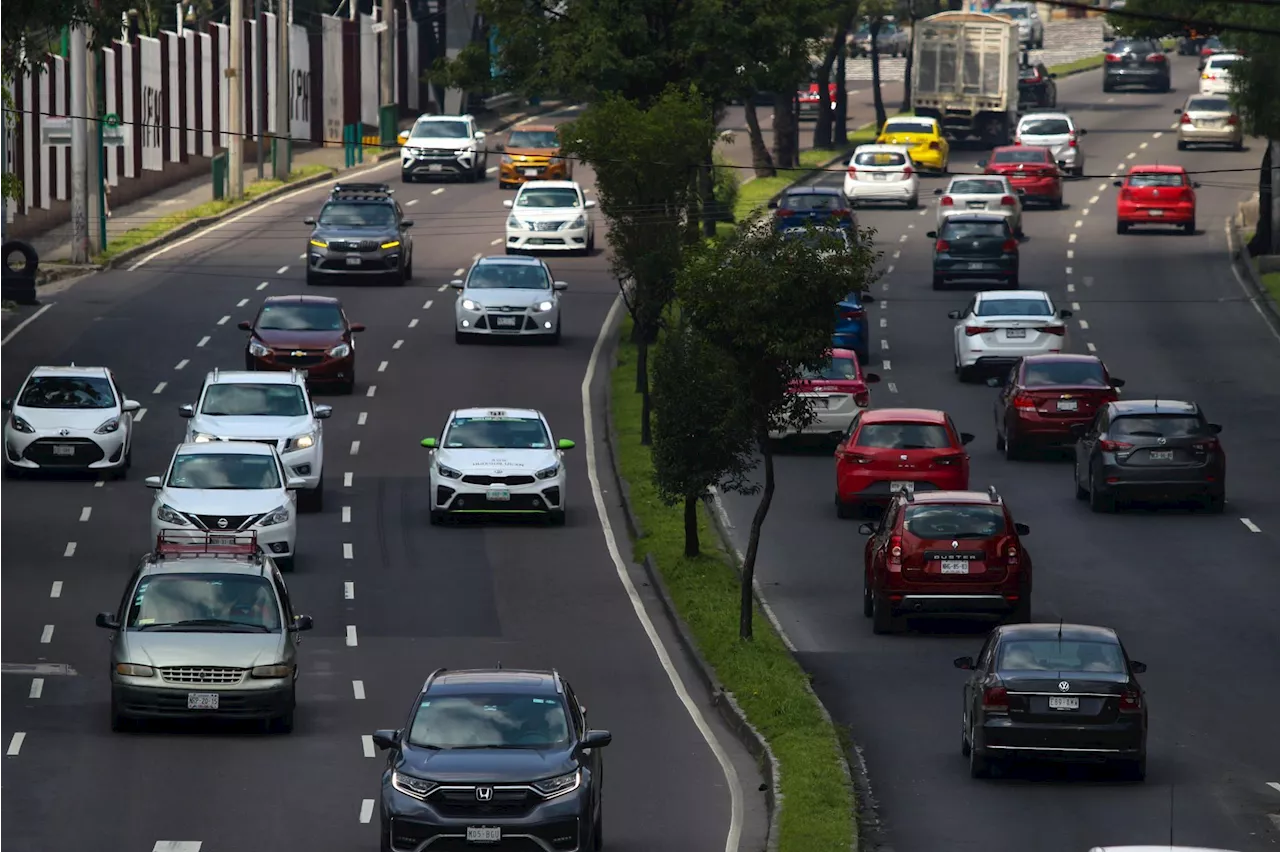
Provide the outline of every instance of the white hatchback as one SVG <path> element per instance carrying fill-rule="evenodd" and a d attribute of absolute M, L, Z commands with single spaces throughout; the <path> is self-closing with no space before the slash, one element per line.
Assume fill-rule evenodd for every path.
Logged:
<path fill-rule="evenodd" d="M 903 202 L 909 210 L 918 207 L 920 181 L 907 147 L 902 145 L 868 144 L 857 147 L 848 164 L 843 187 L 844 194 L 855 204 L 870 202 Z"/>
<path fill-rule="evenodd" d="M 1083 176 L 1085 167 L 1085 155 L 1080 145 L 1080 138 L 1088 132 L 1078 127 L 1071 116 L 1064 112 L 1035 112 L 1021 117 L 1016 129 L 1015 144 L 1025 146 L 1040 146 L 1049 148 L 1055 161 L 1064 165 L 1063 169 L 1076 176 Z"/>
<path fill-rule="evenodd" d="M 1219 54 L 1210 57 L 1201 73 L 1199 92 L 1203 95 L 1212 95 L 1227 94 L 1232 91 L 1232 68 L 1242 57 L 1236 54 Z"/>
<path fill-rule="evenodd" d="M 595 223 L 592 211 L 597 205 L 595 201 L 586 199 L 581 187 L 576 181 L 529 181 L 522 185 L 514 199 L 504 200 L 503 205 L 512 210 L 506 221 L 505 241 L 507 253 L 547 251 L 552 252 L 574 252 L 587 255 L 595 249 Z"/>
<path fill-rule="evenodd" d="M 998 175 L 983 175 L 974 177 L 956 177 L 952 179 L 946 189 L 936 189 L 935 194 L 940 195 L 937 212 L 937 223 L 940 230 L 950 216 L 968 213 L 984 213 L 1005 216 L 1011 229 L 1017 237 L 1022 235 L 1022 206 L 1019 192 L 1013 188 L 1006 177 Z"/>
<path fill-rule="evenodd" d="M 1020 358 L 1031 355 L 1061 353 L 1066 347 L 1067 338 L 1066 319 L 1072 315 L 1072 311 L 1056 309 L 1049 295 L 1045 291 L 995 290 L 977 293 L 963 309 L 951 311 L 948 315 L 956 322 L 954 328 L 954 368 L 961 381 L 967 381 L 975 369 L 993 369 L 1008 368 Z"/>

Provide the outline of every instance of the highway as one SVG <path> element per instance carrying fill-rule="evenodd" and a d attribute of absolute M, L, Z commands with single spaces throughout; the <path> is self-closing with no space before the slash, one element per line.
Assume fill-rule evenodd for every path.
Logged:
<path fill-rule="evenodd" d="M 595 727 L 611 730 L 604 811 L 609 849 L 704 852 L 763 847 L 761 778 L 752 761 L 719 722 L 678 650 L 663 664 L 633 604 L 626 577 L 654 636 L 677 648 L 641 572 L 613 563 L 588 485 L 582 384 L 598 334 L 617 292 L 604 256 L 549 260 L 557 277 L 568 281 L 562 346 L 466 346 L 454 343 L 454 297 L 446 285 L 480 255 L 501 251 L 505 213 L 497 183 L 400 185 L 395 161 L 361 176 L 392 181 L 414 225 L 416 280 L 406 287 L 318 287 L 312 291 L 342 297 L 350 318 L 369 327 L 358 339 L 358 385 L 353 397 L 318 398 L 336 409 L 325 427 L 327 497 L 323 514 L 300 517 L 298 568 L 287 578 L 296 610 L 314 616 L 316 628 L 302 640 L 297 728 L 291 736 L 267 736 L 254 729 L 164 726 L 134 734 L 111 734 L 108 725 L 108 633 L 93 626 L 96 612 L 115 609 L 131 572 L 147 548 L 151 495 L 140 480 L 163 471 L 186 426 L 176 407 L 195 400 L 207 370 L 240 367 L 246 337 L 235 325 L 254 316 L 264 296 L 306 292 L 300 256 L 327 187 L 306 188 L 177 244 L 135 269 L 105 272 L 45 298 L 57 304 L 3 348 L 3 385 L 7 397 L 38 363 L 112 366 L 129 396 L 140 401 L 132 473 L 127 481 L 12 481 L 3 486 L 3 637 L 4 848 L 18 852 L 96 848 L 118 852 L 236 852 L 271 849 L 352 850 L 378 847 L 376 818 L 370 823 L 383 762 L 366 735 L 401 723 L 427 675 L 436 667 L 556 667 L 573 685 Z M 426 436 L 438 435 L 450 409 L 474 405 L 530 406 L 543 410 L 557 436 L 580 442 L 568 456 L 569 518 L 564 528 L 499 523 L 440 528 L 428 526 Z M 610 527 L 626 537 L 614 497 L 608 497 Z M 603 432 L 601 399 L 592 393 L 595 434 Z M 590 169 L 579 168 L 577 177 L 590 187 Z"/>
<path fill-rule="evenodd" d="M 987 626 L 961 623 L 922 625 L 906 635 L 874 636 L 860 609 L 863 541 L 856 522 L 837 521 L 833 506 L 834 464 L 828 449 L 788 454 L 777 461 L 778 492 L 763 532 L 757 578 L 837 723 L 848 728 L 867 765 L 876 813 L 870 839 L 895 852 L 950 850 L 1081 852 L 1095 845 L 1172 843 L 1256 852 L 1280 846 L 1280 771 L 1280 628 L 1274 605 L 1280 598 L 1280 501 L 1275 497 L 1280 468 L 1274 445 L 1280 414 L 1280 338 L 1263 322 L 1229 267 L 1223 221 L 1255 185 L 1262 150 L 1256 140 L 1243 154 L 1217 150 L 1176 151 L 1173 111 L 1197 85 L 1195 60 L 1174 56 L 1174 93 L 1102 92 L 1098 71 L 1059 80 L 1059 103 L 1086 129 L 1087 179 L 1067 182 L 1065 210 L 1026 213 L 1021 286 L 1048 290 L 1059 306 L 1074 309 L 1069 338 L 1071 351 L 1096 351 L 1126 384 L 1124 398 L 1189 398 L 1199 402 L 1222 431 L 1228 459 L 1227 509 L 1220 517 L 1165 509 L 1099 516 L 1073 499 L 1070 461 L 1007 462 L 994 450 L 993 389 L 959 383 L 953 374 L 950 309 L 963 307 L 968 292 L 933 292 L 930 282 L 932 203 L 919 211 L 860 209 L 861 225 L 875 228 L 886 274 L 874 287 L 872 367 L 885 381 L 872 387 L 872 405 L 941 408 L 978 439 L 971 445 L 973 488 L 994 484 L 1032 533 L 1025 542 L 1036 561 L 1034 619 L 1104 624 L 1117 629 L 1133 657 L 1146 662 L 1151 726 L 1147 783 L 1127 785 L 1090 771 L 1030 769 L 993 781 L 972 781 L 960 753 L 962 673 L 952 668 L 953 657 L 977 653 Z M 1198 235 L 1156 231 L 1117 236 L 1111 173 L 1152 162 L 1184 164 L 1189 170 L 1243 169 L 1200 176 Z M 724 496 L 738 548 L 744 545 L 756 497 Z M 980 152 L 953 153 L 952 171 L 974 171 Z M 922 202 L 932 202 L 939 178 L 922 185 Z"/>

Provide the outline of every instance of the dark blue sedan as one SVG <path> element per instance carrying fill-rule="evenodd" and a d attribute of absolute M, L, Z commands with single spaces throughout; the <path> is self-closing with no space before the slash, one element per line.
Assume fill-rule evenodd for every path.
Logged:
<path fill-rule="evenodd" d="M 769 202 L 768 207 L 774 211 L 774 228 L 780 231 L 798 227 L 827 225 L 849 230 L 856 230 L 857 222 L 851 203 L 840 188 L 827 186 L 804 186 L 787 189 L 780 197 Z"/>
<path fill-rule="evenodd" d="M 848 294 L 836 305 L 836 326 L 832 341 L 833 348 L 850 349 L 856 353 L 860 364 L 867 365 L 869 358 L 869 326 L 865 306 L 875 301 L 875 297 L 868 293 L 854 291 Z"/>

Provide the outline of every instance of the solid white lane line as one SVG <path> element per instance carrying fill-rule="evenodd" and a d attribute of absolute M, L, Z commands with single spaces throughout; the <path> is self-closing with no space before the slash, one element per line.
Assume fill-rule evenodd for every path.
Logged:
<path fill-rule="evenodd" d="M 351 506 L 343 506 L 342 509 L 342 523 L 351 523 Z"/>
<path fill-rule="evenodd" d="M 375 803 L 373 799 L 363 799 L 360 806 L 359 820 L 361 824 L 367 824 L 371 822 Z"/>
<path fill-rule="evenodd" d="M 29 699 L 37 699 L 41 698 L 43 690 L 44 682 L 44 678 L 33 678 L 29 690 Z"/>
<path fill-rule="evenodd" d="M 197 348 L 204 348 L 211 339 L 210 336 L 203 336 L 197 344 Z"/>
<path fill-rule="evenodd" d="M 357 700 L 365 700 L 366 696 L 364 684 L 362 680 L 353 680 L 352 684 L 354 699 Z"/>
<path fill-rule="evenodd" d="M 437 196 L 443 193 L 445 190 L 443 187 L 434 189 L 431 193 L 433 196 Z"/>
<path fill-rule="evenodd" d="M 1162 137 L 1163 136 L 1163 132 L 1156 132 L 1154 133 L 1153 134 L 1153 139 L 1158 139 Z"/>
<path fill-rule="evenodd" d="M 360 440 L 352 440 L 350 448 L 350 455 L 357 455 L 359 451 L 360 447 Z"/>
<path fill-rule="evenodd" d="M 1087 342 L 1086 345 L 1087 348 L 1090 353 L 1096 353 L 1097 349 L 1095 344 L 1091 342 Z"/>
<path fill-rule="evenodd" d="M 53 581 L 51 585 L 50 598 L 60 598 L 62 593 L 64 582 L 59 580 L 57 581 Z"/>
<path fill-rule="evenodd" d="M 64 550 L 64 557 L 71 557 L 75 555 L 77 544 L 73 541 L 67 543 Z"/>
<path fill-rule="evenodd" d="M 54 306 L 55 303 L 47 303 L 34 313 L 21 322 L 0 340 L 0 346 L 5 345 L 28 326 Z"/>
<path fill-rule="evenodd" d="M 1077 229 L 1081 228 L 1083 225 L 1083 220 L 1076 220 L 1076 221 L 1073 227 Z"/>
<path fill-rule="evenodd" d="M 420 199 L 412 199 L 405 203 L 405 207 L 416 205 Z"/>
<path fill-rule="evenodd" d="M 265 289 L 269 286 L 269 281 L 262 281 L 256 288 L 256 290 L 261 291 Z"/>
<path fill-rule="evenodd" d="M 345 542 L 343 545 L 343 557 L 345 560 L 349 560 L 353 559 L 353 544 L 349 542 Z"/>
<path fill-rule="evenodd" d="M 1089 326 L 1088 322 L 1084 319 L 1079 320 L 1079 324 L 1082 330 L 1088 330 Z"/>
<path fill-rule="evenodd" d="M 398 339 L 393 343 L 392 348 L 393 350 L 397 350 L 401 348 L 404 342 L 404 339 Z"/>
<path fill-rule="evenodd" d="M 6 751 L 6 756 L 18 756 L 26 737 L 26 732 L 15 732 L 12 736 Z"/>
<path fill-rule="evenodd" d="M 419 321 L 418 317 L 413 319 L 411 319 L 408 325 L 409 328 L 414 328 L 418 326 Z"/>
<path fill-rule="evenodd" d="M 282 275 L 288 270 L 289 266 L 282 266 L 277 270 L 276 275 Z"/>
<path fill-rule="evenodd" d="M 898 389 L 895 382 L 887 382 L 887 387 L 891 393 L 897 393 Z"/>
<path fill-rule="evenodd" d="M 1074 243 L 1077 239 L 1077 234 L 1073 232 L 1073 233 L 1069 234 L 1069 238 L 1068 239 L 1069 243 Z"/>
<path fill-rule="evenodd" d="M 1139 149 L 1145 149 L 1147 148 L 1149 143 L 1147 142 L 1143 142 L 1139 144 Z"/>
<path fill-rule="evenodd" d="M 47 624 L 43 627 L 40 639 L 40 644 L 50 644 L 54 633 L 55 627 L 53 624 Z"/>
<path fill-rule="evenodd" d="M 438 287 L 437 292 L 443 292 L 450 288 L 448 284 L 443 284 Z"/>
<path fill-rule="evenodd" d="M 80 522 L 87 522 L 90 518 L 92 511 L 92 507 L 87 506 L 83 507 L 79 518 Z"/>
<path fill-rule="evenodd" d="M 1090 198 L 1088 202 L 1090 205 L 1095 204 L 1099 201 L 1100 196 L 1096 195 Z"/>
<path fill-rule="evenodd" d="M 381 373 L 386 371 L 389 362 L 384 360 L 385 361 L 381 361 L 376 371 Z"/>
<path fill-rule="evenodd" d="M 175 365 L 174 369 L 177 371 L 183 370 L 189 363 L 189 359 L 182 359 Z"/>
<path fill-rule="evenodd" d="M 1250 532 L 1257 533 L 1261 533 L 1261 528 L 1258 526 L 1248 518 L 1240 518 L 1242 523 Z M 1280 790 L 1280 787 L 1276 788 Z"/>
<path fill-rule="evenodd" d="M 153 848 L 152 852 L 200 852 L 202 845 L 202 841 L 157 841 Z"/>
<path fill-rule="evenodd" d="M 460 267 L 455 270 L 454 273 L 455 276 L 462 276 L 465 272 L 465 268 Z"/>
<path fill-rule="evenodd" d="M 348 647 L 354 647 L 358 645 L 358 639 L 356 627 L 353 625 L 347 625 L 345 632 L 345 642 Z"/>
<path fill-rule="evenodd" d="M 357 420 L 357 425 L 361 426 L 366 425 L 368 416 L 367 412 L 359 412 Z"/>
<path fill-rule="evenodd" d="M 376 750 L 371 735 L 366 734 L 361 736 L 363 754 L 367 758 L 374 758 L 376 754 Z"/>
<path fill-rule="evenodd" d="M 167 381 L 160 381 L 157 385 L 153 391 L 153 394 L 158 394 L 162 393 L 167 386 Z"/>
<path fill-rule="evenodd" d="M 491 241 L 490 245 L 495 246 L 499 245 L 503 243 L 503 238 L 496 238 Z"/>
<path fill-rule="evenodd" d="M 1126 155 L 1126 159 L 1129 160 L 1133 160 L 1136 156 L 1136 152 L 1130 152 L 1130 153 Z"/>
<path fill-rule="evenodd" d="M 343 583 L 344 589 L 344 600 L 353 600 L 355 596 L 354 586 L 354 582 L 350 581 L 347 581 Z"/>
<path fill-rule="evenodd" d="M 353 472 L 345 472 L 343 478 L 343 487 L 351 487 L 353 483 Z"/>

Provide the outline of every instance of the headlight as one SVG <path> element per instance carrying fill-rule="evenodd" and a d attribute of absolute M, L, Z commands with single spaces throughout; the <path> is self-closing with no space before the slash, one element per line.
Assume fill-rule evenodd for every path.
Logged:
<path fill-rule="evenodd" d="M 418 799 L 424 799 L 436 788 L 437 784 L 433 782 L 400 773 L 393 770 L 392 781 L 392 786 L 397 790 L 405 794 Z"/>
<path fill-rule="evenodd" d="M 327 248 L 328 244 L 326 240 L 315 238 L 314 237 L 309 240 L 310 245 L 316 247 L 323 248 Z"/>
<path fill-rule="evenodd" d="M 542 301 L 534 306 L 535 312 L 544 312 L 552 310 L 554 306 L 554 303 L 550 301 Z"/>
<path fill-rule="evenodd" d="M 523 223 L 513 215 L 508 218 L 507 223 L 507 228 L 518 229 L 524 229 Z"/>
<path fill-rule="evenodd" d="M 456 156 L 460 158 L 468 157 L 472 155 L 473 151 L 469 148 L 463 148 L 465 149 L 460 149 L 455 152 Z"/>
<path fill-rule="evenodd" d="M 119 428 L 120 422 L 120 417 L 112 417 L 95 429 L 95 434 L 108 434 L 116 432 Z"/>
<path fill-rule="evenodd" d="M 327 354 L 331 357 L 336 358 L 340 358 L 348 356 L 351 352 L 351 346 L 344 342 L 330 349 Z"/>
<path fill-rule="evenodd" d="M 563 165 L 565 162 L 565 158 L 561 157 L 550 157 L 547 164 L 553 166 L 558 165 Z"/>
<path fill-rule="evenodd" d="M 125 663 L 118 663 L 115 668 L 116 673 L 123 676 L 136 677 L 153 677 L 155 673 L 154 667 L 144 665 Z"/>
<path fill-rule="evenodd" d="M 380 245 L 380 249 L 390 249 L 399 247 L 401 245 L 401 241 L 397 240 L 390 240 L 392 241 L 385 242 Z"/>
<path fill-rule="evenodd" d="M 251 670 L 251 676 L 255 678 L 281 678 L 290 677 L 293 672 L 293 666 L 285 664 L 257 666 Z"/>
<path fill-rule="evenodd" d="M 557 464 L 539 471 L 536 473 L 536 477 L 541 480 L 545 480 L 553 478 L 558 475 L 561 467 Z"/>
<path fill-rule="evenodd" d="M 216 436 L 207 433 L 195 432 L 190 439 L 191 442 L 198 443 L 204 443 L 213 442 L 218 440 Z"/>
<path fill-rule="evenodd" d="M 295 450 L 303 450 L 311 448 L 315 445 L 315 433 L 313 432 L 291 438 L 286 447 L 286 451 Z"/>
<path fill-rule="evenodd" d="M 10 424 L 11 428 L 20 433 L 33 434 L 35 430 L 22 418 L 15 414 L 11 415 Z"/>
<path fill-rule="evenodd" d="M 581 785 L 581 770 L 568 774 L 535 782 L 531 785 L 545 798 L 553 798 L 576 790 Z"/>
<path fill-rule="evenodd" d="M 265 515 L 259 522 L 259 526 L 267 526 L 276 525 L 288 521 L 290 517 L 289 509 L 287 505 L 281 505 Z"/>
<path fill-rule="evenodd" d="M 187 526 L 191 523 L 174 509 L 170 506 L 166 504 L 161 504 L 158 508 L 156 514 L 157 519 L 163 522 L 181 526 Z"/>
<path fill-rule="evenodd" d="M 512 164 L 515 162 L 513 157 L 509 155 L 504 154 L 501 159 L 502 164 Z"/>
<path fill-rule="evenodd" d="M 452 479 L 458 479 L 461 477 L 461 473 L 454 469 L 448 467 L 442 464 L 437 463 L 438 472 L 444 477 Z"/>
<path fill-rule="evenodd" d="M 585 227 L 586 221 L 584 215 L 580 215 L 568 225 L 568 228 L 575 229 Z"/>
<path fill-rule="evenodd" d="M 477 303 L 470 299 L 463 299 L 461 304 L 464 310 L 471 311 L 479 311 L 480 307 Z"/>
<path fill-rule="evenodd" d="M 249 343 L 248 350 L 251 355 L 257 357 L 265 357 L 271 354 L 271 350 L 259 341 L 254 340 Z"/>

